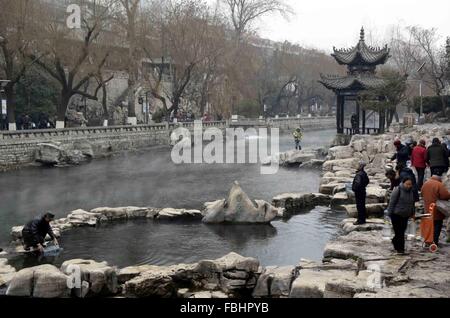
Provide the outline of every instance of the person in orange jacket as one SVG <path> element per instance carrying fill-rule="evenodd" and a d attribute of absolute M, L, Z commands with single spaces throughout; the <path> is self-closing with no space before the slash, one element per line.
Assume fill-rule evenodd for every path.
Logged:
<path fill-rule="evenodd" d="M 439 200 L 450 200 L 450 192 L 446 188 L 442 182 L 442 176 L 437 175 L 433 175 L 422 187 L 422 194 L 424 202 L 425 213 L 429 213 L 431 204 L 435 204 Z M 433 214 L 433 222 L 426 222 L 426 220 L 422 220 L 421 225 L 421 231 L 426 243 L 435 243 L 437 246 L 439 243 L 440 235 L 443 227 L 443 223 L 445 219 L 445 215 L 435 209 L 432 214 Z M 435 229 L 431 232 L 430 230 L 431 225 Z"/>

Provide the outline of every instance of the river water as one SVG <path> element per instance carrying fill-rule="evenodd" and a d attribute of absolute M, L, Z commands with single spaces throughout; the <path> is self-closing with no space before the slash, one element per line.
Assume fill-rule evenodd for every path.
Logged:
<path fill-rule="evenodd" d="M 318 192 L 320 171 L 311 169 L 280 169 L 276 175 L 260 175 L 260 165 L 205 165 L 173 165 L 170 156 L 170 150 L 164 146 L 134 153 L 129 153 L 94 161 L 86 165 L 64 168 L 48 168 L 34 167 L 0 174 L 0 246 L 6 246 L 9 239 L 10 228 L 46 211 L 52 211 L 59 217 L 65 217 L 70 211 L 80 208 L 87 210 L 103 206 L 144 206 L 200 209 L 204 202 L 225 198 L 236 179 L 251 198 L 271 201 L 274 196 L 287 192 Z M 337 224 L 344 218 L 342 214 L 319 207 L 310 212 L 298 215 L 287 221 L 276 221 L 270 226 L 214 226 L 195 223 L 181 224 L 160 224 L 145 220 L 110 224 L 95 228 L 77 229 L 63 233 L 60 242 L 65 251 L 56 259 L 44 260 L 40 262 L 52 262 L 58 265 L 65 260 L 76 258 L 103 260 L 120 267 L 139 264 L 170 265 L 220 257 L 232 251 L 247 256 L 257 257 L 265 265 L 295 265 L 302 257 L 320 261 L 325 243 L 337 233 Z M 305 132 L 304 147 L 315 147 L 327 145 L 334 137 L 335 130 L 324 130 L 313 132 Z M 36 260 L 19 257 L 12 261 L 17 268 L 35 265 Z M 292 148 L 292 138 L 287 135 L 281 137 L 281 152 Z"/>

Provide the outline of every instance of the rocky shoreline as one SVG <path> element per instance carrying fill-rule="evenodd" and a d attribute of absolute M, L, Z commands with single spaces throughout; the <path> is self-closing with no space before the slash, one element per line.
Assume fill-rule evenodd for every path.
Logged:
<path fill-rule="evenodd" d="M 392 141 L 397 137 L 404 139 L 412 137 L 416 140 L 422 137 L 429 139 L 449 135 L 450 130 L 443 126 L 421 126 L 376 136 L 354 136 L 349 145 L 331 148 L 323 167 L 323 175 L 320 192 L 316 194 L 294 193 L 283 194 L 274 198 L 271 207 L 278 210 L 277 217 L 288 217 L 304 209 L 322 205 L 346 212 L 349 217 L 341 223 L 342 234 L 326 245 L 322 263 L 302 259 L 297 265 L 278 267 L 262 267 L 258 260 L 233 253 L 216 260 L 206 260 L 193 264 L 169 266 L 136 266 L 119 269 L 107 264 L 88 260 L 69 260 L 59 268 L 51 265 L 44 265 L 16 272 L 4 259 L 0 259 L 0 286 L 9 286 L 5 294 L 13 296 L 44 298 L 65 297 L 131 297 L 225 298 L 230 297 L 278 298 L 365 298 L 388 297 L 392 298 L 417 297 L 450 297 L 450 265 L 448 261 L 450 245 L 444 246 L 435 254 L 423 249 L 419 237 L 410 234 L 407 244 L 409 253 L 405 255 L 397 255 L 392 252 L 390 240 L 391 230 L 382 218 L 388 199 L 388 184 L 384 174 L 384 169 L 390 155 L 394 152 Z M 95 226 L 98 222 L 122 219 L 145 218 L 176 220 L 186 218 L 200 221 L 205 216 L 205 211 L 143 208 L 101 208 L 88 211 L 77 210 L 61 221 L 55 222 L 55 226 L 61 231 L 80 226 Z M 362 226 L 353 225 L 356 209 L 351 197 L 346 193 L 346 184 L 352 180 L 356 166 L 361 159 L 369 163 L 367 169 L 372 182 L 369 186 L 368 209 L 370 218 L 367 224 Z M 80 286 L 67 287 L 67 281 L 73 273 L 74 268 L 81 272 L 82 281 Z M 12 234 L 20 232 L 18 227 Z M 262 206 L 255 204 L 255 209 Z"/>

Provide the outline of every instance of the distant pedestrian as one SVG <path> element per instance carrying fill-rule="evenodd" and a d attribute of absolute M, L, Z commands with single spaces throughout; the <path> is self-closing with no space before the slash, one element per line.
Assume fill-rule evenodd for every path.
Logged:
<path fill-rule="evenodd" d="M 427 167 L 427 154 L 426 143 L 424 139 L 420 140 L 418 145 L 413 149 L 411 156 L 411 165 L 413 166 L 417 173 L 418 178 L 417 183 L 419 191 L 422 187 L 424 183 L 425 171 Z"/>
<path fill-rule="evenodd" d="M 400 140 L 396 140 L 394 143 L 394 145 L 396 148 L 396 152 L 394 156 L 392 157 L 391 158 L 392 161 L 396 160 L 398 164 L 403 162 L 406 167 L 408 160 L 410 160 L 410 154 L 409 147 L 406 146 L 402 144 Z"/>
<path fill-rule="evenodd" d="M 357 114 L 353 114 L 351 117 L 352 134 L 356 134 L 359 133 L 359 122 Z"/>
<path fill-rule="evenodd" d="M 388 211 L 389 215 L 391 219 L 395 235 L 392 241 L 394 248 L 398 253 L 403 254 L 405 253 L 405 234 L 408 224 L 408 220 L 415 215 L 415 201 L 413 191 L 413 181 L 410 177 L 406 177 L 401 183 L 393 192 L 391 196 Z"/>
<path fill-rule="evenodd" d="M 293 133 L 293 135 L 295 143 L 295 149 L 298 150 L 302 150 L 301 143 L 301 142 L 303 138 L 303 134 L 301 130 L 301 128 L 297 128 Z"/>
<path fill-rule="evenodd" d="M 358 212 L 358 220 L 353 224 L 358 225 L 362 225 L 366 223 L 366 189 L 370 181 L 368 176 L 365 170 L 366 163 L 363 161 L 361 161 L 352 185 L 352 189 L 355 194 L 356 203 Z"/>
<path fill-rule="evenodd" d="M 441 142 L 438 138 L 434 138 L 430 147 L 428 147 L 427 154 L 427 162 L 430 167 L 432 175 L 441 175 L 441 176 L 449 170 L 449 156 L 447 148 L 444 144 L 443 146 Z"/>

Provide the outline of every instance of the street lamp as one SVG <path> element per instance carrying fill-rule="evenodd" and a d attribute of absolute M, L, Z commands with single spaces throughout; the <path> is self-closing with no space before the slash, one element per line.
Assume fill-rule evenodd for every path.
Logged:
<path fill-rule="evenodd" d="M 419 68 L 416 72 L 416 73 L 420 75 L 419 93 L 420 95 L 420 107 L 419 122 L 422 117 L 423 113 L 423 98 L 422 89 L 423 79 L 421 74 L 420 73 L 426 64 L 426 62 L 424 62 Z"/>

